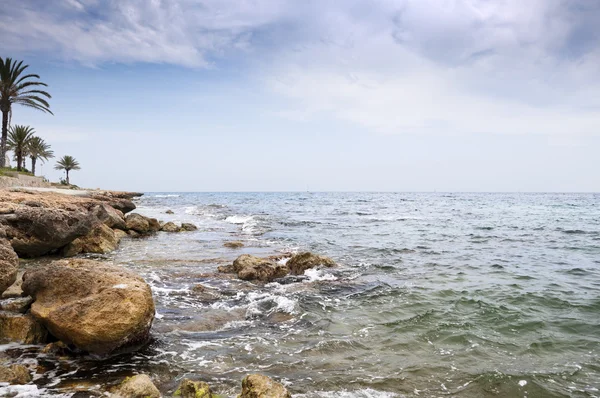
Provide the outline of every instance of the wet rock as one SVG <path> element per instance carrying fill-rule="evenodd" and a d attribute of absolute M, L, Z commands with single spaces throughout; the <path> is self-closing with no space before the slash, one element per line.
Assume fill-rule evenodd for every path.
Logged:
<path fill-rule="evenodd" d="M 289 273 L 289 269 L 284 265 L 280 264 L 264 259 L 250 255 L 245 254 L 238 257 L 233 263 L 233 270 L 237 273 L 238 277 L 243 280 L 254 281 L 269 282 L 275 279 L 283 277 Z"/>
<path fill-rule="evenodd" d="M 158 220 L 153 218 L 147 218 L 147 219 L 149 223 L 149 232 L 156 232 L 160 231 L 161 227 L 161 226 Z"/>
<path fill-rule="evenodd" d="M 30 306 L 33 301 L 31 297 L 28 296 L 26 297 L 9 298 L 0 300 L 0 310 L 3 311 L 18 313 L 26 313 Z"/>
<path fill-rule="evenodd" d="M 236 273 L 236 272 L 232 264 L 228 264 L 226 265 L 218 266 L 217 268 L 218 272 L 223 273 L 229 274 Z"/>
<path fill-rule="evenodd" d="M 172 222 L 168 222 L 161 226 L 161 231 L 174 233 L 175 232 L 179 232 L 181 228 L 174 223 Z"/>
<path fill-rule="evenodd" d="M 18 342 L 24 344 L 38 344 L 45 343 L 47 339 L 47 330 L 29 314 L 20 314 L 2 311 L 0 311 L 0 342 Z"/>
<path fill-rule="evenodd" d="M 240 248 L 244 246 L 244 243 L 240 241 L 228 241 L 223 244 L 224 247 L 231 248 L 235 249 Z"/>
<path fill-rule="evenodd" d="M 76 239 L 67 245 L 62 252 L 64 256 L 71 257 L 81 253 L 93 253 L 104 254 L 115 250 L 118 245 L 118 240 L 113 230 L 105 224 L 99 224 L 86 235 Z"/>
<path fill-rule="evenodd" d="M 217 301 L 222 298 L 222 295 L 215 289 L 208 288 L 203 285 L 199 284 L 194 286 L 191 290 L 194 296 L 205 302 L 212 302 Z"/>
<path fill-rule="evenodd" d="M 140 276 L 119 266 L 106 265 L 97 261 L 78 259 L 56 261 L 47 266 L 27 271 L 24 276 L 23 291 L 35 298 L 30 310 L 32 315 L 48 329 L 58 339 L 83 351 L 98 354 L 107 354 L 125 347 L 141 345 L 147 340 L 155 311 L 154 304 L 150 288 Z"/>
<path fill-rule="evenodd" d="M 32 379 L 31 375 L 28 368 L 22 365 L 14 364 L 15 365 L 6 366 L 0 365 L 0 382 L 12 384 L 25 384 L 29 383 Z"/>
<path fill-rule="evenodd" d="M 244 378 L 242 382 L 242 391 L 238 398 L 291 398 L 291 395 L 283 385 L 266 376 L 258 374 L 252 374 Z"/>
<path fill-rule="evenodd" d="M 171 210 L 167 210 L 166 212 L 165 210 L 165 214 L 171 214 L 171 215 L 175 213 Z"/>
<path fill-rule="evenodd" d="M 210 398 L 213 396 L 210 389 L 209 385 L 205 382 L 197 381 L 195 382 L 188 379 L 183 379 L 178 388 L 174 393 L 174 396 L 184 398 Z"/>
<path fill-rule="evenodd" d="M 181 228 L 182 231 L 194 231 L 198 229 L 194 224 L 188 223 L 182 223 Z"/>
<path fill-rule="evenodd" d="M 88 210 L 83 207 L 56 208 L 20 206 L 12 214 L 0 215 L 0 223 L 4 224 L 7 238 L 15 251 L 19 256 L 28 257 L 40 256 L 63 247 L 78 237 L 85 236 L 97 225 L 104 222 L 107 218 L 107 214 L 103 206 L 97 205 Z"/>
<path fill-rule="evenodd" d="M 0 295 L 16 281 L 18 270 L 18 257 L 17 255 L 11 246 L 8 240 L 0 238 Z"/>
<path fill-rule="evenodd" d="M 143 374 L 142 374 L 126 378 L 120 385 L 113 390 L 113 394 L 117 397 L 122 398 L 160 398 L 161 396 L 160 392 L 152 382 L 149 376 Z"/>
<path fill-rule="evenodd" d="M 128 236 L 135 238 L 140 236 L 140 233 L 137 232 L 133 230 L 128 230 L 127 233 Z"/>
<path fill-rule="evenodd" d="M 143 234 L 150 232 L 150 226 L 148 218 L 136 213 L 133 213 L 126 216 L 125 220 L 127 229 Z"/>
<path fill-rule="evenodd" d="M 23 293 L 21 286 L 22 286 L 22 281 L 23 271 L 18 271 L 17 275 L 16 280 L 11 286 L 2 293 L 2 298 L 13 298 L 20 297 L 24 294 Z"/>
<path fill-rule="evenodd" d="M 318 255 L 308 252 L 296 254 L 290 258 L 286 264 L 292 274 L 297 275 L 302 275 L 308 269 L 320 266 L 330 267 L 334 267 L 336 265 L 334 261 L 328 257 Z"/>
<path fill-rule="evenodd" d="M 105 225 L 112 229 L 119 229 L 123 230 L 127 229 L 126 223 L 124 217 L 123 212 L 112 207 L 107 205 L 103 205 L 106 211 L 108 216 L 107 220 L 105 221 Z"/>
<path fill-rule="evenodd" d="M 120 242 L 124 237 L 128 236 L 127 232 L 123 231 L 125 230 L 117 229 L 113 229 L 113 231 L 117 240 L 117 242 Z"/>
<path fill-rule="evenodd" d="M 60 341 L 56 341 L 58 342 L 53 342 L 46 345 L 41 351 L 42 353 L 49 354 L 54 354 L 60 356 L 64 356 L 70 354 L 72 351 L 66 344 Z"/>

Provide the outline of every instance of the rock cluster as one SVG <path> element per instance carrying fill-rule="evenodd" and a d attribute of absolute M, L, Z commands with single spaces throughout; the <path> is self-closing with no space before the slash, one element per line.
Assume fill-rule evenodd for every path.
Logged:
<path fill-rule="evenodd" d="M 307 252 L 292 255 L 285 265 L 270 259 L 261 258 L 247 254 L 240 255 L 231 265 L 218 267 L 218 272 L 231 273 L 235 273 L 239 279 L 250 281 L 269 282 L 279 278 L 285 277 L 289 274 L 296 275 L 301 275 L 308 269 L 320 266 L 329 267 L 335 266 L 335 262 L 331 259 L 327 257 L 314 254 Z"/>

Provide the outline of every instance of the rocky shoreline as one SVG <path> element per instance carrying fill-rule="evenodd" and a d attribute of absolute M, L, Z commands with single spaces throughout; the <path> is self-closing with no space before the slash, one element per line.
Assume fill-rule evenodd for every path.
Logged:
<path fill-rule="evenodd" d="M 124 267 L 74 256 L 89 253 L 104 254 L 115 250 L 123 237 L 138 238 L 163 231 L 168 233 L 192 231 L 197 227 L 191 224 L 164 223 L 133 212 L 136 207 L 133 199 L 143 194 L 111 191 L 86 191 L 76 195 L 34 190 L 10 189 L 0 191 L 0 336 L 0 342 L 36 345 L 41 352 L 50 355 L 76 357 L 89 354 L 100 358 L 143 347 L 150 337 L 155 308 L 150 286 L 138 275 Z M 300 275 L 307 269 L 319 266 L 331 267 L 336 265 L 330 258 L 302 252 L 289 258 L 260 258 L 245 254 L 238 257 L 232 264 L 219 267 L 218 271 L 260 285 L 290 275 Z M 147 375 L 133 375 L 116 386 L 106 386 L 97 391 L 74 391 L 72 396 L 157 397 L 163 396 Z M 19 388 L 31 385 L 33 369 L 0 356 L 0 393 L 21 397 Z M 290 397 L 290 393 L 280 384 L 262 375 L 248 375 L 242 382 L 241 398 Z M 217 397 L 206 383 L 184 379 L 173 395 L 183 397 Z M 45 265 L 22 271 L 18 260 L 42 256 L 57 258 Z"/>

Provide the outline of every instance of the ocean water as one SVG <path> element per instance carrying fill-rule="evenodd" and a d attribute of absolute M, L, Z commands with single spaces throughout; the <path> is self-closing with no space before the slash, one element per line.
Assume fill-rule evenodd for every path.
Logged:
<path fill-rule="evenodd" d="M 16 360 L 36 362 L 39 370 L 36 378 L 39 394 L 58 395 L 74 389 L 94 390 L 137 371 L 150 374 L 165 393 L 173 390 L 183 376 L 208 381 L 216 392 L 232 397 L 240 390 L 240 380 L 249 373 L 261 372 L 285 383 L 295 397 L 357 398 L 412 397 L 600 397 L 600 194 L 305 193 L 148 193 L 138 201 L 138 212 L 164 221 L 193 222 L 199 231 L 175 234 L 160 233 L 150 238 L 125 240 L 117 251 L 103 258 L 140 272 L 151 285 L 157 306 L 152 342 L 140 351 L 102 360 L 91 358 L 71 359 L 40 355 L 37 347 L 5 346 L 1 349 Z M 307 250 L 332 257 L 340 266 L 334 269 L 310 270 L 302 277 L 291 277 L 264 286 L 222 277 L 215 270 L 244 253 L 267 256 Z M 223 248 L 224 241 L 243 241 L 242 249 Z"/>

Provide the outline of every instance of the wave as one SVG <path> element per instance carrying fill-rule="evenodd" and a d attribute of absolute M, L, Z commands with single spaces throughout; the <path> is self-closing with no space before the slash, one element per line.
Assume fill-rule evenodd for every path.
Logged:
<path fill-rule="evenodd" d="M 167 198 L 176 197 L 180 197 L 180 195 L 176 194 L 158 194 L 153 196 L 153 197 L 160 198 Z"/>
<path fill-rule="evenodd" d="M 303 398 L 389 398 L 398 397 L 398 394 L 390 392 L 379 391 L 368 388 L 352 391 L 317 391 L 309 393 L 303 394 L 296 394 L 295 396 Z"/>

